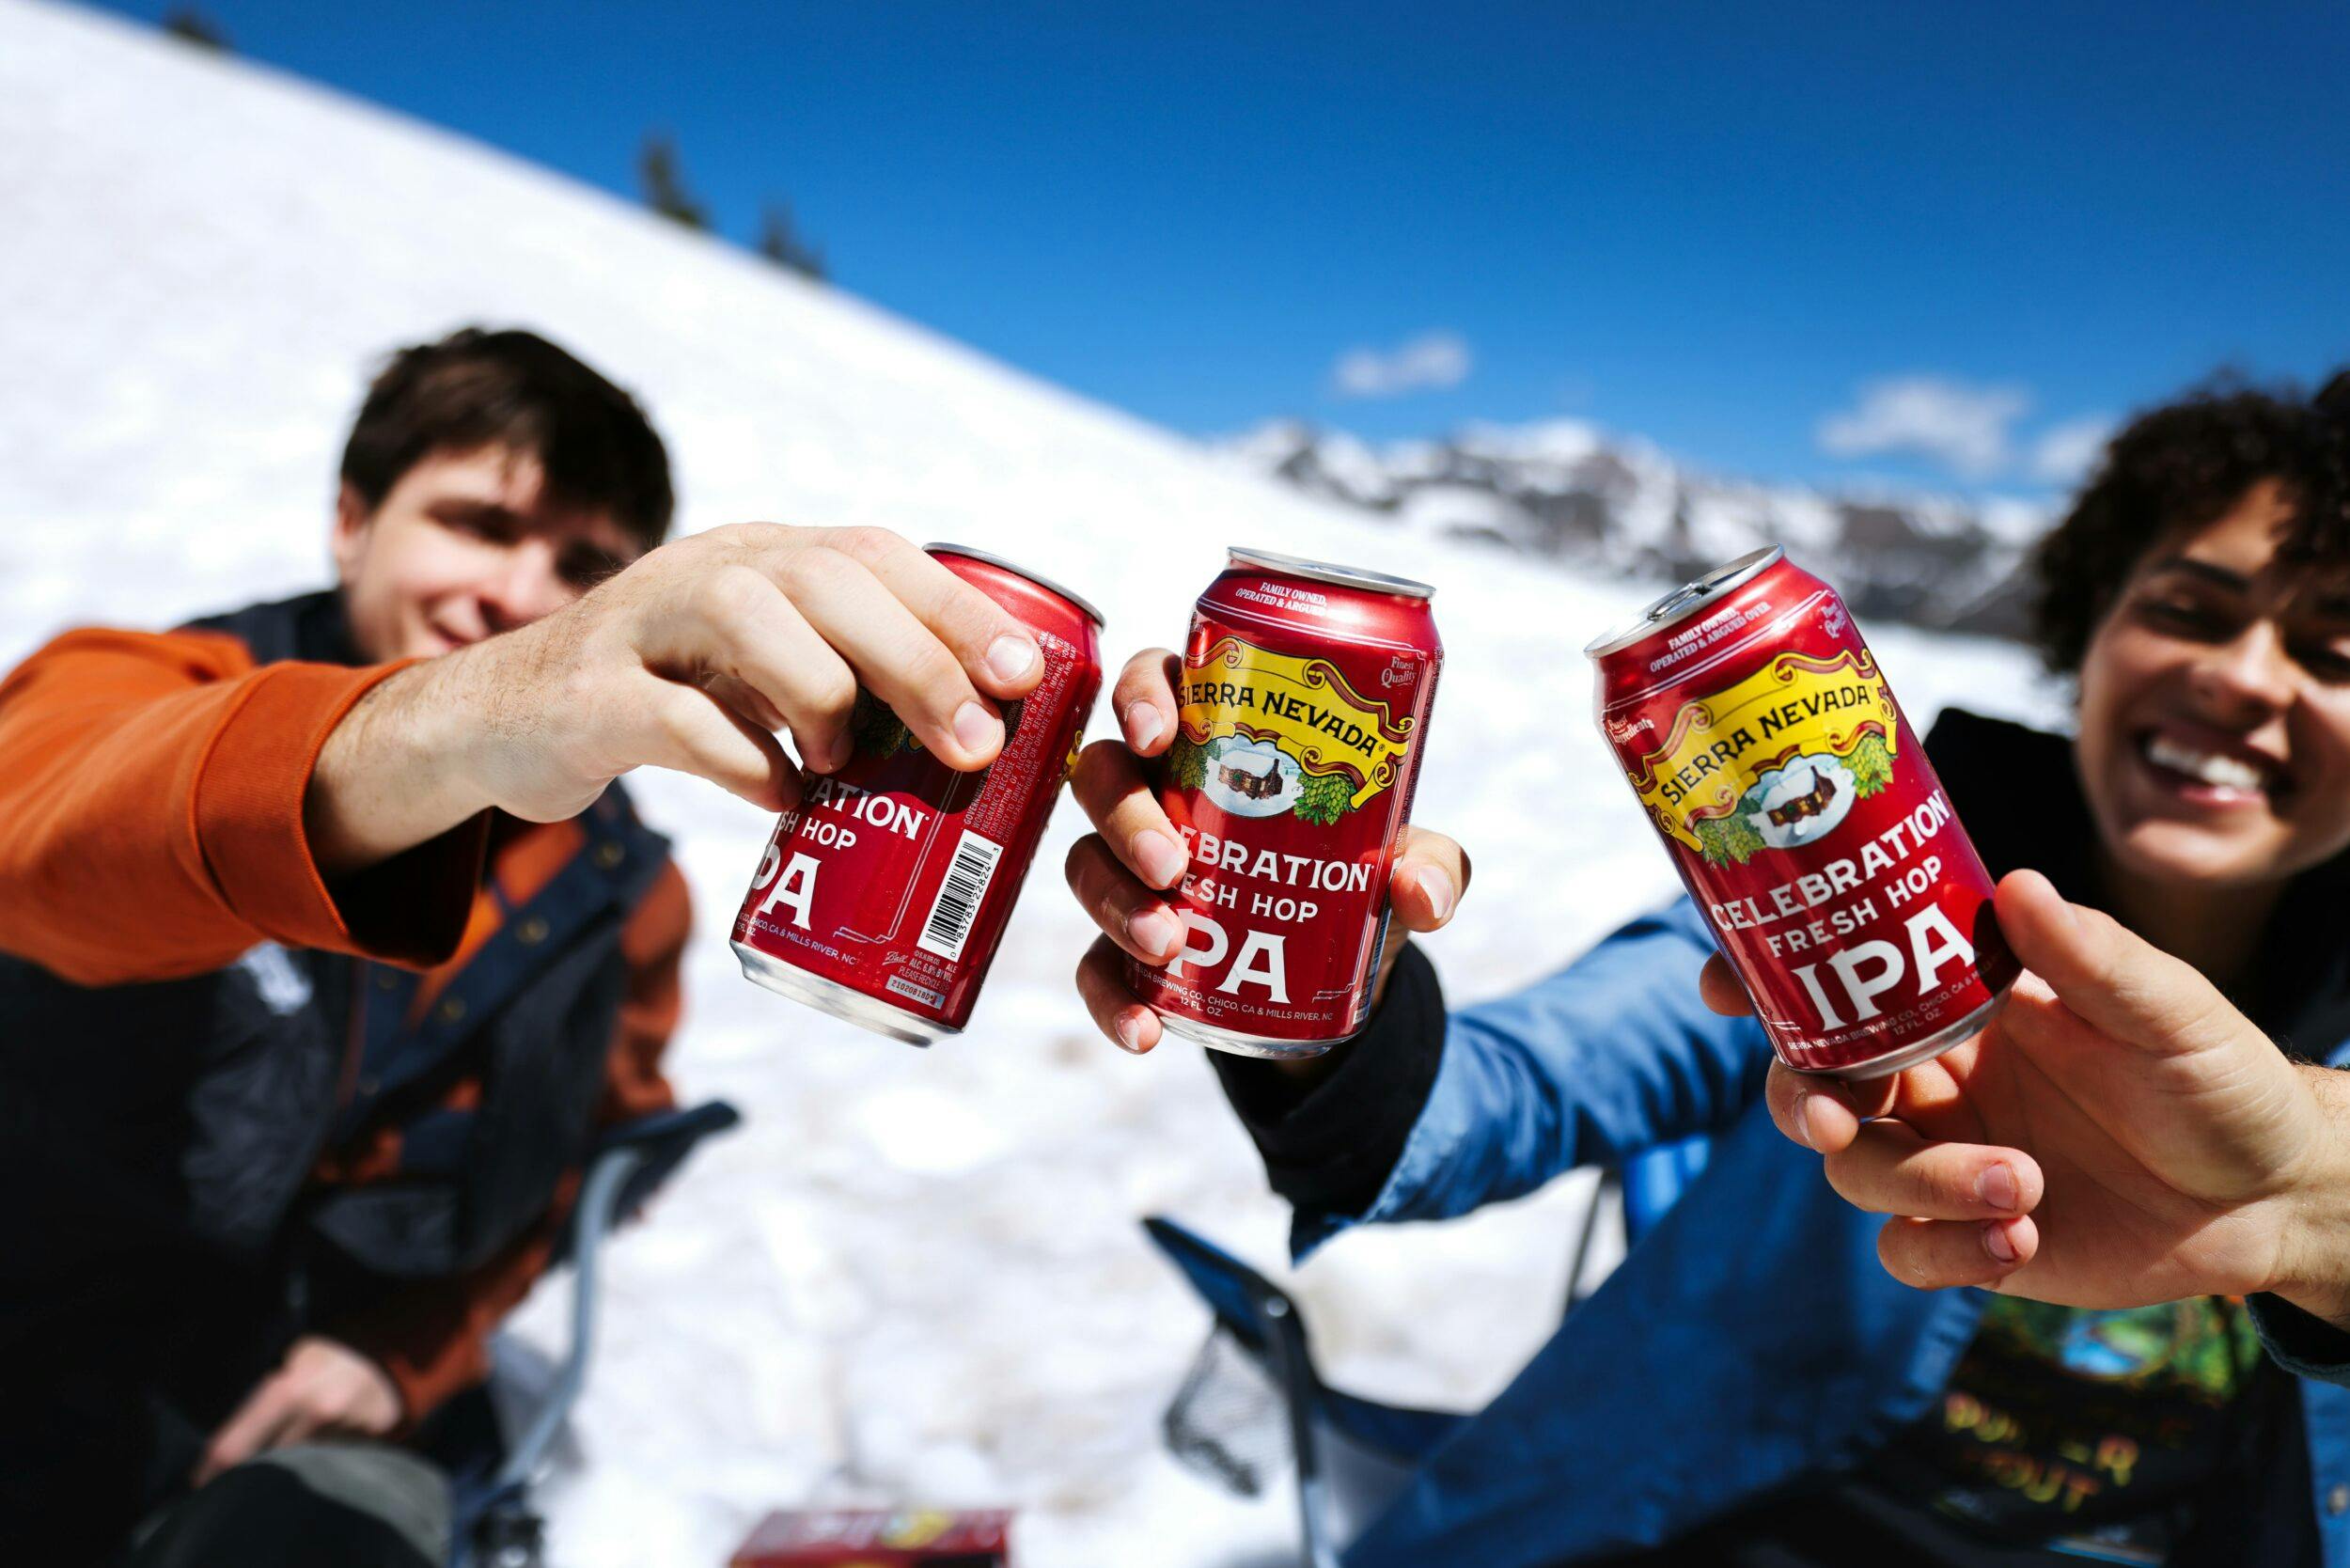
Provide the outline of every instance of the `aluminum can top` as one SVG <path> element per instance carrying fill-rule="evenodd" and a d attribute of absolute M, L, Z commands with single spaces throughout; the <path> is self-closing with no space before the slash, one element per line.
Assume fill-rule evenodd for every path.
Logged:
<path fill-rule="evenodd" d="M 1073 604 L 1098 627 L 1106 626 L 1103 613 L 1086 598 L 1055 580 L 987 551 L 948 541 L 931 541 L 921 547 L 928 554 L 949 554 L 983 562 L 1032 582 Z"/>
<path fill-rule="evenodd" d="M 1250 567 L 1355 589 L 1417 600 L 1432 599 L 1434 589 L 1430 585 L 1376 572 L 1314 560 L 1261 549 L 1231 545 L 1227 552 L 1229 567 Z"/>
<path fill-rule="evenodd" d="M 1783 546 L 1772 545 L 1750 552 L 1653 601 L 1629 622 L 1585 646 L 1586 655 L 1596 660 L 1690 618 L 1759 575 L 1784 557 Z"/>

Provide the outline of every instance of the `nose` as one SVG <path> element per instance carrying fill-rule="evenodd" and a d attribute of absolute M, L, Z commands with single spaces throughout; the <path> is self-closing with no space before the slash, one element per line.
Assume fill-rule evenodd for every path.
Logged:
<path fill-rule="evenodd" d="M 529 623 L 568 603 L 570 596 L 557 572 L 556 543 L 542 537 L 531 536 L 515 542 L 507 550 L 498 569 L 480 582 L 478 595 L 484 619 L 491 633 L 500 632 Z"/>
<path fill-rule="evenodd" d="M 2251 622 L 2235 637 L 2223 644 L 2211 644 L 2190 671 L 2190 688 L 2211 719 L 2232 728 L 2248 728 L 2291 705 L 2295 669 L 2279 627 L 2272 621 L 2262 618 Z"/>

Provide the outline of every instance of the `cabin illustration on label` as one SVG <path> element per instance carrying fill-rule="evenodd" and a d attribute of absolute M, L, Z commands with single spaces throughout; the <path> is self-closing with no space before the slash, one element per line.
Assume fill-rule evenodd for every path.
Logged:
<path fill-rule="evenodd" d="M 1202 750 L 1198 786 L 1214 806 L 1233 816 L 1254 819 L 1269 818 L 1296 810 L 1306 792 L 1307 779 L 1297 760 L 1276 742 L 1236 736 L 1211 741 Z"/>
<path fill-rule="evenodd" d="M 1760 774 L 1715 835 L 1733 859 L 1746 859 L 1736 850 L 1788 849 L 1818 841 L 1833 832 L 1866 793 L 1847 759 L 1830 750 L 1801 753 Z"/>
<path fill-rule="evenodd" d="M 1827 810 L 1839 793 L 1834 777 L 1814 766 L 1811 776 L 1813 783 L 1810 791 L 1770 808 L 1767 812 L 1768 821 L 1774 826 L 1785 828 L 1809 818 L 1818 817 Z"/>
<path fill-rule="evenodd" d="M 1283 792 L 1284 783 L 1277 752 L 1251 749 L 1228 751 L 1215 762 L 1219 783 L 1235 794 L 1251 801 L 1262 801 L 1278 797 Z"/>

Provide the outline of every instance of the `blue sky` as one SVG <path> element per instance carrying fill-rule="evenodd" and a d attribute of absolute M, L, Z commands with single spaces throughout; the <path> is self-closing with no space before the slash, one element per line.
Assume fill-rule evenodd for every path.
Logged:
<path fill-rule="evenodd" d="M 1568 415 L 1645 435 L 1704 467 L 1770 478 L 1923 479 L 1959 489 L 2029 493 L 2058 482 L 2107 419 L 2220 367 L 2308 380 L 2350 355 L 2350 8 L 2336 6 L 1739 6 L 1044 4 L 445 4 L 358 8 L 279 0 L 205 0 L 240 52 L 438 122 L 625 195 L 647 131 L 674 134 L 691 184 L 736 238 L 752 235 L 762 198 L 786 197 L 846 288 L 1053 380 L 1190 432 L 1214 433 L 1292 414 L 1381 438 Z M 153 20 L 165 3 L 109 7 Z"/>

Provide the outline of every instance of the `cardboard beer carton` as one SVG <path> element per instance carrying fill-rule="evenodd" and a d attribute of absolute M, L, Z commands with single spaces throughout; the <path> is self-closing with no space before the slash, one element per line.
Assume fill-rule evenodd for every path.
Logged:
<path fill-rule="evenodd" d="M 1009 1511 L 865 1511 L 833 1510 L 771 1513 L 731 1558 L 729 1568 L 1009 1568 Z"/>

